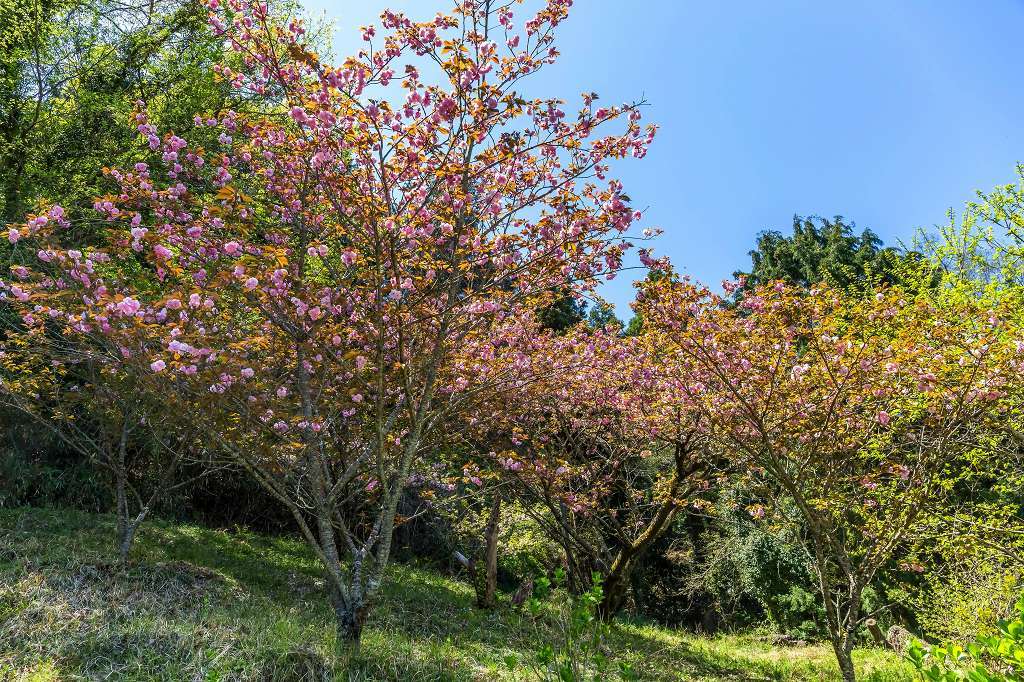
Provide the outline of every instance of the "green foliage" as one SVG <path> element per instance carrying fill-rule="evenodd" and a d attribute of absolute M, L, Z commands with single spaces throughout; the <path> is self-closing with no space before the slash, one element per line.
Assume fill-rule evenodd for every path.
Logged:
<path fill-rule="evenodd" d="M 185 130 L 193 126 L 192 119 L 196 112 L 215 111 L 224 106 L 227 89 L 215 80 L 209 66 L 220 57 L 220 45 L 206 29 L 206 10 L 194 0 L 164 0 L 160 2 L 127 4 L 101 0 L 80 0 L 65 2 L 14 2 L 9 19 L 16 31 L 2 30 L 10 49 L 0 49 L 0 219 L 13 222 L 41 200 L 59 195 L 63 205 L 74 215 L 108 189 L 101 172 L 104 166 L 131 166 L 137 151 L 130 114 L 136 100 L 145 100 L 161 129 Z"/>
<path fill-rule="evenodd" d="M 1024 682 L 1024 595 L 1017 602 L 1018 613 L 1015 618 L 998 622 L 996 634 L 980 637 L 965 648 L 953 643 L 940 646 L 927 646 L 915 641 L 908 652 L 908 656 L 924 680 L 931 682 L 954 682 L 958 680 L 968 680 L 972 682 Z"/>
<path fill-rule="evenodd" d="M 1024 284 L 1024 163 L 1016 167 L 1017 179 L 1013 182 L 998 186 L 988 192 L 978 191 L 976 201 L 968 202 L 959 216 L 951 209 L 947 222 L 939 227 L 936 233 L 922 232 L 918 234 L 915 246 L 937 264 L 945 276 L 949 286 L 968 286 L 975 291 L 1002 290 Z"/>
<path fill-rule="evenodd" d="M 567 294 L 563 294 L 548 306 L 540 310 L 538 317 L 543 328 L 550 329 L 557 332 L 563 332 L 573 327 L 586 319 L 587 311 L 587 303 Z"/>
<path fill-rule="evenodd" d="M 926 578 L 927 588 L 924 595 L 916 602 L 917 619 L 926 634 L 940 640 L 963 644 L 980 635 L 988 635 L 994 632 L 999 621 L 1012 616 L 1015 598 L 1020 591 L 1022 567 L 1004 558 L 995 557 L 981 548 L 975 548 L 970 554 L 943 566 L 935 566 Z"/>
<path fill-rule="evenodd" d="M 606 652 L 610 626 L 598 617 L 597 610 L 603 598 L 602 577 L 599 573 L 593 573 L 590 590 L 576 596 L 552 588 L 565 582 L 565 572 L 559 568 L 554 575 L 554 584 L 546 577 L 540 577 L 535 581 L 534 597 L 526 603 L 527 610 L 536 621 L 547 616 L 558 636 L 539 647 L 535 669 L 538 677 L 546 682 L 582 682 L 608 679 L 612 664 Z M 621 680 L 639 679 L 631 664 L 621 661 L 618 672 Z M 555 602 L 554 616 L 546 614 L 545 603 L 548 599 Z"/>
<path fill-rule="evenodd" d="M 634 315 L 630 320 L 624 331 L 624 336 L 639 336 L 643 331 L 643 318 L 639 315 Z"/>
<path fill-rule="evenodd" d="M 0 508 L 11 508 L 29 504 L 41 506 L 67 507 L 96 511 L 110 510 L 113 501 L 106 480 L 106 473 L 77 454 L 69 451 L 35 426 L 20 423 L 11 415 L 0 415 L 1 422 L 8 441 L 0 451 Z"/>
<path fill-rule="evenodd" d="M 616 316 L 614 306 L 603 301 L 600 301 L 592 307 L 587 317 L 587 324 L 593 329 L 604 329 L 609 327 L 622 330 L 624 326 L 622 321 Z"/>
<path fill-rule="evenodd" d="M 744 507 L 749 494 L 738 485 L 721 491 L 711 514 L 682 515 L 660 549 L 660 558 L 653 560 L 645 571 L 638 594 L 638 602 L 648 612 L 667 622 L 696 625 L 706 629 L 738 629 L 767 626 L 778 632 L 803 640 L 817 641 L 825 638 L 824 613 L 818 599 L 812 571 L 807 557 L 788 530 L 771 528 L 766 522 L 756 522 Z M 696 604 L 696 614 L 688 611 Z"/>
<path fill-rule="evenodd" d="M 614 307 L 599 298 L 592 307 L 585 301 L 577 299 L 569 295 L 562 295 L 538 313 L 542 327 L 559 332 L 564 332 L 577 325 L 584 322 L 592 329 L 602 329 L 609 326 L 621 329 L 625 325 L 616 317 Z"/>
<path fill-rule="evenodd" d="M 521 502 L 514 500 L 505 505 L 502 522 L 503 528 L 499 543 L 499 580 L 512 589 L 532 576 L 552 570 L 558 565 L 563 550 L 551 540 L 537 521 L 528 513 Z"/>
<path fill-rule="evenodd" d="M 900 273 L 902 261 L 909 259 L 914 260 L 915 256 L 890 247 L 883 247 L 881 239 L 868 228 L 856 235 L 854 223 L 846 223 L 840 215 L 831 220 L 814 216 L 806 217 L 794 216 L 792 236 L 787 236 L 773 229 L 758 234 L 756 248 L 749 253 L 752 261 L 750 272 L 736 272 L 733 276 L 745 278 L 744 291 L 777 280 L 782 280 L 791 285 L 806 287 L 822 282 L 843 290 L 868 288 L 882 284 L 895 284 L 903 281 Z"/>

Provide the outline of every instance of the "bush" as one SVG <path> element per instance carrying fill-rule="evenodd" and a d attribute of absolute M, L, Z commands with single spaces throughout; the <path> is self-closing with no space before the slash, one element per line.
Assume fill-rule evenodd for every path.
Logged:
<path fill-rule="evenodd" d="M 943 572 L 930 574 L 924 596 L 917 600 L 918 621 L 926 634 L 939 640 L 964 644 L 978 636 L 992 634 L 1000 620 L 1013 617 L 1015 598 L 1020 589 L 1022 568 L 996 559 L 986 560 L 982 557 L 976 555 L 947 567 Z"/>
<path fill-rule="evenodd" d="M 74 452 L 70 451 L 46 431 L 30 423 L 26 424 L 13 415 L 0 415 L 0 428 L 4 431 L 8 441 L 0 451 L 0 508 L 11 508 L 21 506 L 40 506 L 69 507 L 93 512 L 110 510 L 113 500 L 107 484 L 107 473 Z"/>
<path fill-rule="evenodd" d="M 597 617 L 597 609 L 603 598 L 602 577 L 597 573 L 592 575 L 590 588 L 585 592 L 575 596 L 558 587 L 565 582 L 565 572 L 560 568 L 554 572 L 554 583 L 544 576 L 535 581 L 535 595 L 526 605 L 536 625 L 545 620 L 549 621 L 547 629 L 553 629 L 557 635 L 538 649 L 533 670 L 539 680 L 554 682 L 583 682 L 609 679 L 613 669 L 607 653 L 607 641 L 611 627 Z M 618 667 L 619 678 L 625 680 L 638 679 L 631 665 L 621 661 Z M 509 665 L 514 668 L 514 659 L 509 658 Z"/>
<path fill-rule="evenodd" d="M 652 610 L 655 617 L 664 622 L 696 626 L 708 631 L 744 628 L 768 623 L 781 632 L 803 639 L 819 639 L 824 635 L 823 614 L 806 557 L 784 536 L 768 532 L 753 523 L 749 515 L 735 503 L 741 493 L 733 490 L 723 493 L 713 516 L 688 515 L 680 517 L 671 533 L 658 548 L 660 552 L 647 562 L 637 593 L 637 605 L 642 610 Z"/>
<path fill-rule="evenodd" d="M 1016 618 L 998 621 L 995 634 L 978 638 L 964 649 L 955 643 L 941 646 L 928 646 L 916 641 L 909 649 L 908 656 L 924 680 L 931 682 L 953 682 L 959 680 L 969 680 L 973 682 L 1024 682 L 1024 594 L 1016 603 Z"/>

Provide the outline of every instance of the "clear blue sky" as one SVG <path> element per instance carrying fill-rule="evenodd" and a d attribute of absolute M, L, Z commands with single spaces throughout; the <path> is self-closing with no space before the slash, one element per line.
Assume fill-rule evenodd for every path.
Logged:
<path fill-rule="evenodd" d="M 767 228 L 789 230 L 793 214 L 841 215 L 877 232 L 888 244 L 911 236 L 916 229 L 943 222 L 946 210 L 972 198 L 974 191 L 1013 180 L 1015 162 L 1024 161 L 1024 53 L 1021 49 L 1024 0 L 771 0 L 576 0 L 570 19 L 560 29 L 560 63 L 545 69 L 522 89 L 527 96 L 561 96 L 575 103 L 580 92 L 597 90 L 605 103 L 644 98 L 651 103 L 644 116 L 662 127 L 647 159 L 625 161 L 616 168 L 636 206 L 648 209 L 646 223 L 665 229 L 656 251 L 670 256 L 677 267 L 712 285 L 746 265 L 756 233 Z M 334 52 L 344 56 L 359 48 L 357 26 L 372 23 L 386 6 L 424 20 L 451 6 L 448 0 L 306 0 L 305 5 L 314 16 L 325 14 L 335 25 Z M 627 320 L 632 289 L 626 276 L 603 291 Z"/>

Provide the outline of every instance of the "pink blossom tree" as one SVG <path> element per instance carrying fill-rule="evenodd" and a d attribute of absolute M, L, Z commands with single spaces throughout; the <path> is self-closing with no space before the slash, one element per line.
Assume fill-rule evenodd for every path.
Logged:
<path fill-rule="evenodd" d="M 237 67 L 219 66 L 216 72 L 245 97 L 264 101 L 264 115 L 198 114 L 196 120 L 210 133 L 206 147 L 153 127 L 140 103 L 137 126 L 155 159 L 109 173 L 119 190 L 95 202 L 105 226 L 100 243 L 81 245 L 52 213 L 34 215 L 8 235 L 33 258 L 3 285 L 5 299 L 28 325 L 59 325 L 66 335 L 101 334 L 115 349 L 119 371 L 159 381 L 183 400 L 183 418 L 200 426 L 206 440 L 244 467 L 287 508 L 324 568 L 340 644 L 356 644 L 389 562 L 398 504 L 417 466 L 428 461 L 437 426 L 486 396 L 494 385 L 459 370 L 470 357 L 490 361 L 508 352 L 520 320 L 558 294 L 586 292 L 619 270 L 629 228 L 639 216 L 608 169 L 611 159 L 643 156 L 655 129 L 641 127 L 638 104 L 602 107 L 594 94 L 583 95 L 582 110 L 571 115 L 561 100 L 528 100 L 516 91 L 522 81 L 557 58 L 554 31 L 567 16 L 570 1 L 550 0 L 526 21 L 516 20 L 513 1 L 459 0 L 451 13 L 420 23 L 393 11 L 383 13 L 381 29 L 365 27 L 366 48 L 337 67 L 325 65 L 304 43 L 301 22 L 276 22 L 263 2 L 209 0 L 211 24 L 237 57 Z"/>
<path fill-rule="evenodd" d="M 603 581 L 603 600 L 597 611 L 607 619 L 619 611 L 628 592 L 632 571 L 652 544 L 669 529 L 675 516 L 689 505 L 699 503 L 699 495 L 706 490 L 713 464 L 698 412 L 663 384 L 659 353 L 644 337 L 621 337 L 613 330 L 592 330 L 582 325 L 565 334 L 537 333 L 523 356 L 523 370 L 493 395 L 494 405 L 483 405 L 476 442 L 478 449 L 491 448 L 486 471 L 510 488 L 552 540 L 563 546 L 571 589 L 586 589 L 595 571 Z M 552 371 L 536 372 L 538 366 Z"/>
<path fill-rule="evenodd" d="M 648 333 L 680 364 L 673 384 L 706 419 L 714 439 L 732 458 L 761 497 L 751 514 L 791 525 L 800 539 L 816 575 L 832 645 L 844 680 L 855 680 L 852 653 L 858 631 L 873 614 L 864 609 L 864 591 L 880 571 L 896 569 L 899 557 L 920 542 L 930 521 L 944 513 L 958 471 L 986 447 L 985 431 L 1006 416 L 1024 360 L 1019 319 L 1009 302 L 995 304 L 976 298 L 933 299 L 929 293 L 914 295 L 894 289 L 867 296 L 850 296 L 822 287 L 806 292 L 778 283 L 749 292 L 739 306 L 730 306 L 718 295 L 672 275 L 643 284 L 637 303 Z M 672 380 L 673 363 L 664 364 Z"/>

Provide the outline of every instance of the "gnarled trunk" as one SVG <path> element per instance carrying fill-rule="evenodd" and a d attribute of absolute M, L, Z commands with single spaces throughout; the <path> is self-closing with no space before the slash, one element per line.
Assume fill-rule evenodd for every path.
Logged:
<path fill-rule="evenodd" d="M 675 467 L 669 483 L 667 495 L 655 514 L 641 534 L 631 543 L 621 546 L 608 572 L 604 578 L 602 602 L 598 606 L 597 613 L 602 620 L 609 620 L 622 608 L 630 583 L 631 574 L 636 562 L 665 531 L 675 516 L 679 506 L 676 497 L 679 493 L 684 481 L 696 465 L 687 458 L 689 451 L 686 445 L 677 444 L 674 455 Z"/>
<path fill-rule="evenodd" d="M 628 592 L 630 575 L 632 570 L 631 561 L 620 564 L 618 569 L 615 565 L 605 578 L 602 586 L 603 594 L 602 600 L 597 609 L 599 616 L 604 620 L 608 620 L 621 610 Z"/>

